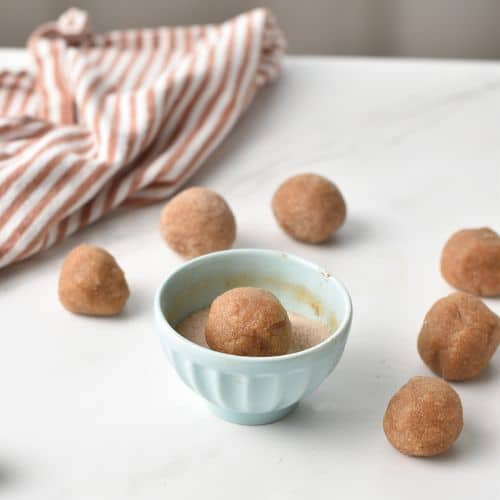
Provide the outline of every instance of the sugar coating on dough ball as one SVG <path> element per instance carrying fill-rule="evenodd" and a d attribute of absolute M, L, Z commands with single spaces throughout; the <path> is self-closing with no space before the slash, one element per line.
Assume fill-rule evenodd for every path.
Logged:
<path fill-rule="evenodd" d="M 193 258 L 205 254 L 230 248 L 234 242 L 236 235 L 236 224 L 232 211 L 223 198 L 215 192 L 203 187 L 193 187 L 183 191 L 171 199 L 164 207 L 161 214 L 160 229 L 163 238 L 174 251 L 187 258 Z"/>
<path fill-rule="evenodd" d="M 245 356 L 273 356 L 286 354 L 289 347 L 291 332 L 291 325 L 286 311 L 276 297 L 266 290 L 250 287 L 233 288 L 217 297 L 211 304 L 205 330 L 205 336 L 207 343 L 211 349 L 230 354 Z"/>
<path fill-rule="evenodd" d="M 410 379 L 391 399 L 386 410 L 383 421 L 384 431 L 390 443 L 399 451 L 404 454 L 414 456 L 432 456 L 445 452 L 456 440 L 460 434 L 463 426 L 463 418 L 462 405 L 458 394 L 448 383 L 441 379 L 430 377 L 422 377 L 418 376 Z"/>
<path fill-rule="evenodd" d="M 472 295 L 461 292 L 456 292 L 437 301 L 427 313 L 418 338 L 418 351 L 423 361 L 437 374 L 448 380 L 463 381 L 476 377 L 486 368 L 500 341 L 500 322 L 498 316 L 494 313 L 479 299 Z"/>
<path fill-rule="evenodd" d="M 77 314 L 101 316 L 108 316 L 118 314 L 123 308 L 129 296 L 129 289 L 123 272 L 112 255 L 105 250 L 98 247 L 83 244 L 74 248 L 66 257 L 61 268 L 59 280 L 59 296 L 61 304 L 68 310 Z"/>
<path fill-rule="evenodd" d="M 484 227 L 477 229 L 465 229 L 457 232 L 450 237 L 443 249 L 441 259 L 441 273 L 448 283 L 458 289 L 481 296 L 500 296 L 500 236 L 492 229 Z"/>
<path fill-rule="evenodd" d="M 272 209 L 277 221 L 284 231 L 297 240 L 315 244 L 324 242 L 331 238 L 336 231 L 342 226 L 346 217 L 346 205 L 342 195 L 337 186 L 327 179 L 315 174 L 307 173 L 294 176 L 285 181 L 276 191 L 272 200 Z"/>

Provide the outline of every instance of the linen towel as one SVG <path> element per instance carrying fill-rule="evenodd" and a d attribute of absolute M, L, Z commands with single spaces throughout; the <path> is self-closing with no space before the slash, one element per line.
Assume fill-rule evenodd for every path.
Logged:
<path fill-rule="evenodd" d="M 34 61 L 35 73 L 0 71 L 0 268 L 16 262 L 52 245 L 119 206 L 148 204 L 168 197 L 188 179 L 229 132 L 261 86 L 277 78 L 285 45 L 283 36 L 270 13 L 263 9 L 254 10 L 218 25 L 115 31 L 100 35 L 90 33 L 87 13 L 71 8 L 55 22 L 40 27 L 29 40 L 28 47 Z"/>

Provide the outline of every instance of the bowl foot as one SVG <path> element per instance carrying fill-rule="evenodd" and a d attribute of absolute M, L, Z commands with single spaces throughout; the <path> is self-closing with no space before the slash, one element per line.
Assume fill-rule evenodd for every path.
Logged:
<path fill-rule="evenodd" d="M 215 415 L 224 420 L 243 425 L 257 425 L 270 424 L 283 418 L 291 412 L 297 407 L 298 403 L 296 403 L 284 408 L 263 413 L 254 413 L 238 412 L 223 408 L 210 403 L 208 403 L 209 408 Z"/>

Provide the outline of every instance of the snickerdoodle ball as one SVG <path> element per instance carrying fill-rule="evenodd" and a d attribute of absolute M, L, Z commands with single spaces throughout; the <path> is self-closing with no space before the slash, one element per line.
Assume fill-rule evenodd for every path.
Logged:
<path fill-rule="evenodd" d="M 174 251 L 186 258 L 192 258 L 215 251 L 225 250 L 231 247 L 236 237 L 236 224 L 232 211 L 223 198 L 212 190 L 201 187 L 193 187 L 183 191 L 171 199 L 164 207 L 161 214 L 160 229 L 163 238 Z"/>
<path fill-rule="evenodd" d="M 461 401 L 455 390 L 446 382 L 439 378 L 417 376 L 410 379 L 391 399 L 386 410 L 383 421 L 384 432 L 392 445 L 403 454 L 414 456 L 432 456 L 445 452 L 453 444 L 460 434 L 463 426 L 463 415 Z"/>
<path fill-rule="evenodd" d="M 442 252 L 441 261 L 441 273 L 448 283 L 458 289 L 481 296 L 500 296 L 500 236 L 490 228 L 485 227 L 477 229 L 464 229 L 453 234 L 447 242 Z"/>
<path fill-rule="evenodd" d="M 233 288 L 217 297 L 211 304 L 205 330 L 205 336 L 208 346 L 214 350 L 230 354 L 245 356 L 272 356 L 286 354 L 289 347 L 291 332 L 291 325 L 286 311 L 276 297 L 266 290 L 250 287 Z"/>
<path fill-rule="evenodd" d="M 418 351 L 423 361 L 437 374 L 448 380 L 457 381 L 463 381 L 476 377 L 486 368 L 500 341 L 500 319 L 481 300 L 472 295 L 461 292 L 456 292 L 437 301 L 427 313 L 418 340 Z"/>
<path fill-rule="evenodd" d="M 284 231 L 297 240 L 315 244 L 325 242 L 341 227 L 346 217 L 346 205 L 341 193 L 334 183 L 323 177 L 315 174 L 308 173 L 294 176 L 285 181 L 276 191 L 272 200 L 272 208 L 276 219 Z"/>
<path fill-rule="evenodd" d="M 83 244 L 74 248 L 66 257 L 61 268 L 59 280 L 59 297 L 62 304 L 67 310 L 77 314 L 101 316 L 109 316 L 117 314 L 123 309 L 129 296 L 129 289 L 123 272 L 112 255 L 105 250 L 98 247 Z"/>

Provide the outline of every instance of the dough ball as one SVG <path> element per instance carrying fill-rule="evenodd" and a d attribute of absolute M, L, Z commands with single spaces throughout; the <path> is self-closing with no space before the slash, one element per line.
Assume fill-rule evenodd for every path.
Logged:
<path fill-rule="evenodd" d="M 466 229 L 459 231 L 452 235 L 445 245 L 441 258 L 441 273 L 448 283 L 458 289 L 481 296 L 500 296 L 500 236 L 488 227 L 478 229 Z"/>
<path fill-rule="evenodd" d="M 205 328 L 205 336 L 207 343 L 211 349 L 230 354 L 245 356 L 273 356 L 286 354 L 289 347 L 291 332 L 291 325 L 286 311 L 276 297 L 268 291 L 262 289 L 249 287 L 233 288 L 219 296 L 212 302 Z"/>
<path fill-rule="evenodd" d="M 83 244 L 74 248 L 66 257 L 61 268 L 59 280 L 59 297 L 62 304 L 68 311 L 78 314 L 101 316 L 108 316 L 118 314 L 123 308 L 129 296 L 129 289 L 123 272 L 112 255 L 103 249 L 89 245 Z"/>
<path fill-rule="evenodd" d="M 187 258 L 193 258 L 205 254 L 230 248 L 235 240 L 236 232 L 236 226 L 235 219 L 231 210 L 223 198 L 215 192 L 203 187 L 193 187 L 183 191 L 171 199 L 164 207 L 161 214 L 160 229 L 162 235 L 166 242 L 174 251 Z"/>
<path fill-rule="evenodd" d="M 419 376 L 411 378 L 391 399 L 386 410 L 383 421 L 384 432 L 392 445 L 403 454 L 414 456 L 433 456 L 444 452 L 453 444 L 460 434 L 463 426 L 463 418 L 461 401 L 455 390 L 446 382 L 437 378 Z"/>
<path fill-rule="evenodd" d="M 486 368 L 500 341 L 500 322 L 498 316 L 494 313 L 477 297 L 461 292 L 456 292 L 437 301 L 427 313 L 418 340 L 418 351 L 424 362 L 437 374 L 448 380 L 459 381 L 467 380 L 477 376 Z"/>
<path fill-rule="evenodd" d="M 285 181 L 276 191 L 272 200 L 272 207 L 275 217 L 282 229 L 292 237 L 302 242 L 317 244 L 328 240 L 341 227 L 346 217 L 346 205 L 341 193 L 335 185 L 327 179 L 321 176 L 309 173 L 294 176 Z"/>

